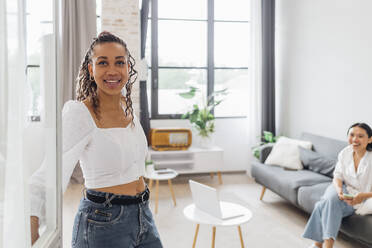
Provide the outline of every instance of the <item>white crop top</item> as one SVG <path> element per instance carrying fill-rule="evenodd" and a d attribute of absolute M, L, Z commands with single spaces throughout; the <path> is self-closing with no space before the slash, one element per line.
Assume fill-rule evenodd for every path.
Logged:
<path fill-rule="evenodd" d="M 95 123 L 88 109 L 83 102 L 76 101 L 69 101 L 65 103 L 62 112 L 62 140 L 63 146 L 62 169 L 62 188 L 64 193 L 76 164 L 79 160 L 82 169 L 86 188 L 99 188 L 112 186 L 129 183 L 139 179 L 145 172 L 145 160 L 148 150 L 147 141 L 140 123 L 134 113 L 134 126 L 130 124 L 125 128 L 98 128 Z M 43 164 L 32 176 L 30 188 L 31 190 L 31 215 L 43 217 L 45 198 L 45 166 L 52 166 Z"/>

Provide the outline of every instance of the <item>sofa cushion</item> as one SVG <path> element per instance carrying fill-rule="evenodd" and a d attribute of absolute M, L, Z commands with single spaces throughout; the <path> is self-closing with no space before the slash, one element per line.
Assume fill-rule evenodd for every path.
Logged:
<path fill-rule="evenodd" d="M 362 243 L 367 244 L 368 244 L 368 247 L 371 247 L 372 241 L 371 229 L 372 225 L 372 216 L 370 215 L 366 216 L 356 215 L 358 214 L 354 214 L 350 216 L 343 219 L 342 224 L 340 230 L 348 236 L 353 238 L 356 239 Z"/>
<path fill-rule="evenodd" d="M 328 157 L 313 151 L 299 147 L 300 153 L 300 160 L 301 160 L 304 167 L 312 171 L 325 175 L 329 177 L 333 177 L 333 172 L 337 162 L 337 159 L 330 157 Z"/>
<path fill-rule="evenodd" d="M 301 139 L 303 140 L 310 141 L 313 145 L 312 150 L 326 156 L 330 157 L 337 158 L 339 152 L 349 144 L 347 142 L 334 139 L 322 136 L 320 136 L 304 132 L 303 134 L 302 132 Z"/>
<path fill-rule="evenodd" d="M 331 178 L 308 170 L 298 170 L 300 171 L 287 170 L 281 167 L 276 166 L 272 165 L 264 164 L 257 162 L 252 163 L 251 173 L 258 183 L 268 188 L 294 204 L 298 206 L 297 199 L 297 191 L 299 187 L 304 186 L 310 186 L 312 185 L 331 181 Z"/>
<path fill-rule="evenodd" d="M 298 205 L 304 210 L 308 213 L 311 213 L 313 210 L 316 202 L 320 200 L 321 197 L 324 193 L 326 189 L 331 183 L 332 182 L 327 182 L 318 184 L 314 185 L 308 186 L 303 186 L 298 189 Z"/>

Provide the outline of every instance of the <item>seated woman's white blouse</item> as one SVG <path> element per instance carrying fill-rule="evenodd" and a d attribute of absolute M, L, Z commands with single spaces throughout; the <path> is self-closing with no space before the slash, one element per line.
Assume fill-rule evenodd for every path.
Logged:
<path fill-rule="evenodd" d="M 359 163 L 357 171 L 355 171 L 353 155 L 353 149 L 351 145 L 349 145 L 340 152 L 338 156 L 338 161 L 335 168 L 334 173 L 334 178 L 337 178 L 343 181 L 345 184 L 349 193 L 354 195 L 361 192 L 372 192 L 372 152 L 367 151 Z M 361 205 L 359 204 L 354 206 L 356 209 Z"/>
<path fill-rule="evenodd" d="M 62 178 L 62 188 L 64 193 L 76 164 L 79 160 L 85 181 L 85 187 L 90 189 L 106 187 L 129 183 L 139 179 L 139 177 L 144 175 L 145 169 L 145 160 L 147 153 L 147 141 L 140 123 L 135 115 L 133 120 L 134 126 L 130 124 L 125 128 L 98 128 L 95 123 L 88 109 L 83 102 L 76 101 L 68 101 L 64 106 L 62 113 L 62 135 L 63 139 Z M 31 215 L 41 217 L 43 216 L 45 201 L 45 166 L 55 166 L 43 164 L 33 175 L 31 179 Z"/>

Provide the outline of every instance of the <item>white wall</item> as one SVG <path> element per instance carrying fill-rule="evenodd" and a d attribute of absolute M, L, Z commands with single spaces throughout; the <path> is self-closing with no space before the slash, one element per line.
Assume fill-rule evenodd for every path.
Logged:
<path fill-rule="evenodd" d="M 304 131 L 345 140 L 347 129 L 352 123 L 362 121 L 372 125 L 372 14 L 372 0 L 277 0 L 276 4 L 277 74 L 278 93 L 277 98 L 280 109 L 278 113 L 278 125 L 280 133 L 294 137 L 297 137 Z"/>

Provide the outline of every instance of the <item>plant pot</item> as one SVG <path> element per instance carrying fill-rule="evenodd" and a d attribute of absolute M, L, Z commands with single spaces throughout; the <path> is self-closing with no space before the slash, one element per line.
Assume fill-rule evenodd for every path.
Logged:
<path fill-rule="evenodd" d="M 213 140 L 211 136 L 199 136 L 199 145 L 201 148 L 208 149 L 212 147 L 213 147 Z"/>
<path fill-rule="evenodd" d="M 155 169 L 154 168 L 154 164 L 149 164 L 147 165 L 146 166 L 146 173 L 147 175 L 151 175 L 154 171 Z"/>

